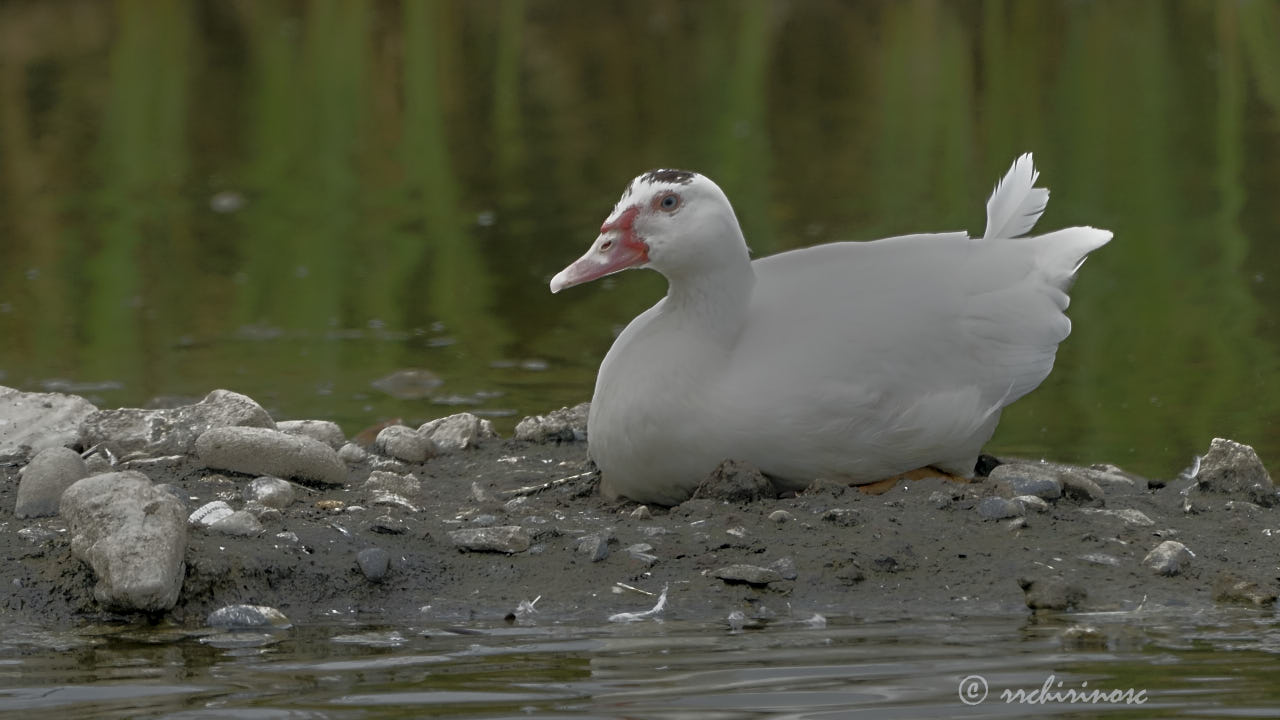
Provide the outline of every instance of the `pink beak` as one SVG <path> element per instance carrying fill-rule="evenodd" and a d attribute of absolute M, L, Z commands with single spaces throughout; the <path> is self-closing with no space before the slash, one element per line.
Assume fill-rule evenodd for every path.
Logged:
<path fill-rule="evenodd" d="M 640 266 L 648 262 L 648 246 L 635 234 L 633 224 L 640 210 L 635 205 L 623 212 L 615 221 L 603 225 L 598 236 L 587 253 L 560 272 L 551 280 L 550 287 L 552 293 L 630 268 Z"/>

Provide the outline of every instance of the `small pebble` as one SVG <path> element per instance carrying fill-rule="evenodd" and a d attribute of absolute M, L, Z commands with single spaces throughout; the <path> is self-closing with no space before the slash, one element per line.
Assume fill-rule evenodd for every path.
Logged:
<path fill-rule="evenodd" d="M 382 534 L 397 535 L 405 533 L 407 529 L 404 521 L 389 514 L 383 514 L 371 520 L 368 527 L 371 532 Z"/>
<path fill-rule="evenodd" d="M 712 577 L 716 577 L 730 584 L 747 584 L 760 586 L 780 581 L 784 578 L 777 570 L 744 564 L 735 564 L 715 569 L 711 573 Z"/>
<path fill-rule="evenodd" d="M 402 425 L 393 425 L 383 429 L 379 432 L 375 441 L 375 447 L 385 455 L 409 463 L 419 463 L 436 455 L 436 450 L 431 440 L 425 437 L 412 428 Z"/>
<path fill-rule="evenodd" d="M 347 465 L 356 465 L 365 462 L 368 458 L 368 452 L 356 443 L 345 443 L 338 451 L 339 458 Z"/>
<path fill-rule="evenodd" d="M 387 551 L 379 547 L 370 547 L 362 550 L 357 554 L 357 565 L 366 578 L 372 582 L 381 582 L 387 576 L 390 560 L 390 556 Z"/>
<path fill-rule="evenodd" d="M 467 528 L 448 532 L 449 538 L 459 550 L 466 552 L 495 552 L 511 554 L 527 551 L 532 543 L 529 534 L 521 526 L 495 526 L 491 527 Z"/>
<path fill-rule="evenodd" d="M 206 617 L 206 624 L 211 627 L 221 628 L 260 629 L 268 628 L 283 629 L 290 627 L 291 623 L 287 617 L 282 612 L 275 608 L 267 606 L 242 604 L 226 606 L 213 611 Z"/>
<path fill-rule="evenodd" d="M 1082 508 L 1080 512 L 1090 515 L 1115 517 L 1122 520 L 1127 523 L 1142 526 L 1151 526 L 1155 524 L 1153 520 L 1139 510 L 1133 509 L 1112 509 Z"/>
<path fill-rule="evenodd" d="M 642 505 L 631 511 L 630 516 L 635 519 L 642 520 L 652 519 L 652 513 L 647 505 Z"/>
<path fill-rule="evenodd" d="M 607 558 L 609 554 L 608 543 L 607 537 L 597 534 L 592 534 L 579 539 L 577 545 L 577 551 L 588 556 L 592 562 L 598 562 Z"/>
<path fill-rule="evenodd" d="M 1006 483 L 1015 495 L 1033 495 L 1045 500 L 1056 500 L 1063 495 L 1063 483 L 1058 473 L 1051 469 L 1030 463 L 1012 463 L 999 466 L 991 471 L 990 478 L 993 481 Z"/>
<path fill-rule="evenodd" d="M 207 525 L 209 530 L 232 536 L 251 537 L 262 533 L 264 529 L 261 523 L 254 514 L 245 510 L 238 510 Z"/>
<path fill-rule="evenodd" d="M 794 516 L 789 512 L 785 510 L 780 509 L 774 511 L 768 515 L 768 519 L 776 523 L 781 524 L 793 520 Z"/>
<path fill-rule="evenodd" d="M 1022 505 L 1024 511 L 1030 510 L 1042 513 L 1048 511 L 1049 505 L 1043 498 L 1033 495 L 1020 495 L 1012 499 L 1016 502 Z"/>
<path fill-rule="evenodd" d="M 374 470 L 362 485 L 363 490 L 371 493 L 378 492 L 391 493 L 403 496 L 413 496 L 419 494 L 421 490 L 421 482 L 413 473 L 402 474 L 379 470 Z"/>
<path fill-rule="evenodd" d="M 861 512 L 852 508 L 833 508 L 823 513 L 820 517 L 821 520 L 843 527 L 852 527 L 861 524 Z"/>
<path fill-rule="evenodd" d="M 981 500 L 976 507 L 978 514 L 988 520 L 997 520 L 1015 517 L 1023 513 L 1023 504 L 1001 497 L 988 497 Z"/>
<path fill-rule="evenodd" d="M 283 479 L 269 476 L 263 476 L 257 478 L 250 483 L 245 493 L 246 499 L 260 503 L 265 506 L 282 510 L 295 501 L 295 493 L 292 484 Z"/>
<path fill-rule="evenodd" d="M 391 507 L 401 509 L 411 513 L 417 513 L 419 508 L 405 498 L 397 493 L 389 492 L 376 491 L 371 494 L 370 501 L 370 505 L 374 506 Z"/>
<path fill-rule="evenodd" d="M 1159 544 L 1148 553 L 1142 563 L 1162 575 L 1173 576 L 1180 574 L 1185 567 L 1189 566 L 1194 555 L 1184 544 L 1177 541 L 1168 540 Z"/>
<path fill-rule="evenodd" d="M 1062 477 L 1062 496 L 1082 502 L 1099 502 L 1105 500 L 1105 494 L 1099 485 L 1088 478 L 1078 475 L 1067 474 Z"/>

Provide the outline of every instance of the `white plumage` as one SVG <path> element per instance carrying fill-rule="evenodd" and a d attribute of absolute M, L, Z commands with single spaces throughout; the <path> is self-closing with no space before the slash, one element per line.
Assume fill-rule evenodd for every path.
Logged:
<path fill-rule="evenodd" d="M 868 242 L 835 243 L 781 253 L 752 262 L 728 199 L 712 181 L 700 175 L 665 169 L 634 179 L 588 252 L 551 281 L 554 291 L 630 267 L 652 267 L 669 278 L 668 295 L 632 321 L 607 353 L 598 375 L 588 423 L 589 453 L 602 470 L 603 490 L 609 495 L 668 505 L 685 500 L 707 474 L 725 459 L 748 460 L 784 487 L 801 488 L 817 477 L 867 483 L 928 465 L 968 478 L 1004 407 L 1038 386 L 1051 370 L 1057 346 L 1070 332 L 1067 289 L 1085 255 L 1109 241 L 1111 232 L 1082 226 L 1024 238 L 1045 208 L 1049 191 L 1033 187 L 1037 176 L 1030 154 L 1018 158 L 987 202 L 988 229 L 980 239 L 961 232 L 909 235 Z"/>

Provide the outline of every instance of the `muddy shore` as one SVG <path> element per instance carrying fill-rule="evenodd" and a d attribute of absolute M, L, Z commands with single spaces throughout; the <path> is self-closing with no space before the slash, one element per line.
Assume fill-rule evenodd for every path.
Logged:
<path fill-rule="evenodd" d="M 823 481 L 789 498 L 761 492 L 746 470 L 707 486 L 706 496 L 667 509 L 601 499 L 584 440 L 521 441 L 509 438 L 478 438 L 473 446 L 420 461 L 389 460 L 374 452 L 345 466 L 345 483 L 291 482 L 296 499 L 278 511 L 261 513 L 261 530 L 241 535 L 195 526 L 187 534 L 180 596 L 171 610 L 142 614 L 106 608 L 94 598 L 94 570 L 72 552 L 71 531 L 64 516 L 18 518 L 14 511 L 23 459 L 0 464 L 0 576 L 5 580 L 1 606 L 7 621 L 57 628 L 109 621 L 174 623 L 197 628 L 219 607 L 242 604 L 276 607 L 294 624 L 346 620 L 381 623 L 492 622 L 535 614 L 540 621 L 600 623 L 617 613 L 649 610 L 667 588 L 661 618 L 711 620 L 839 615 L 865 618 L 963 616 L 1076 610 L 1192 613 L 1227 603 L 1270 608 L 1280 575 L 1280 515 L 1270 478 L 1259 465 L 1244 490 L 1236 467 L 1222 477 L 1142 478 L 1108 465 L 1079 468 L 1016 460 L 966 485 L 934 477 L 900 482 L 878 495 Z M 179 454 L 140 465 L 150 482 L 169 485 L 187 513 L 219 499 L 238 510 L 255 475 L 208 468 L 195 454 Z M 366 484 L 374 467 L 420 480 L 419 488 L 396 502 L 379 501 Z M 517 535 L 514 544 L 487 552 L 455 531 L 481 528 Z M 1162 565 L 1152 551 L 1169 540 L 1186 549 Z"/>

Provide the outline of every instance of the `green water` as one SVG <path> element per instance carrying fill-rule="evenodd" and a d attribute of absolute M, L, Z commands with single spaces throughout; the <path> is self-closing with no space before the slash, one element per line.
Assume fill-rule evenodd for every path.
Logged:
<path fill-rule="evenodd" d="M 1114 230 L 1116 240 L 1089 261 L 1073 294 L 1074 330 L 1045 386 L 1009 410 L 990 449 L 1083 462 L 1110 461 L 1143 473 L 1170 476 L 1218 434 L 1253 444 L 1273 463 L 1280 453 L 1276 310 L 1280 305 L 1280 205 L 1280 6 L 1273 2 L 898 2 L 462 2 L 11 3 L 0 6 L 0 339 L 0 382 L 26 389 L 70 389 L 108 406 L 145 404 L 156 396 L 199 396 L 218 386 L 248 393 L 280 416 L 338 419 L 349 433 L 388 417 L 422 420 L 467 407 L 507 418 L 589 399 L 595 369 L 616 330 L 664 292 L 657 274 L 634 273 L 552 297 L 546 280 L 584 250 L 629 178 L 653 166 L 695 167 L 727 189 L 757 255 L 825 241 L 983 226 L 985 194 L 1018 153 L 1031 150 L 1053 195 L 1042 229 L 1086 223 Z M 369 383 L 399 368 L 427 368 L 444 379 L 433 401 L 392 399 Z"/>

